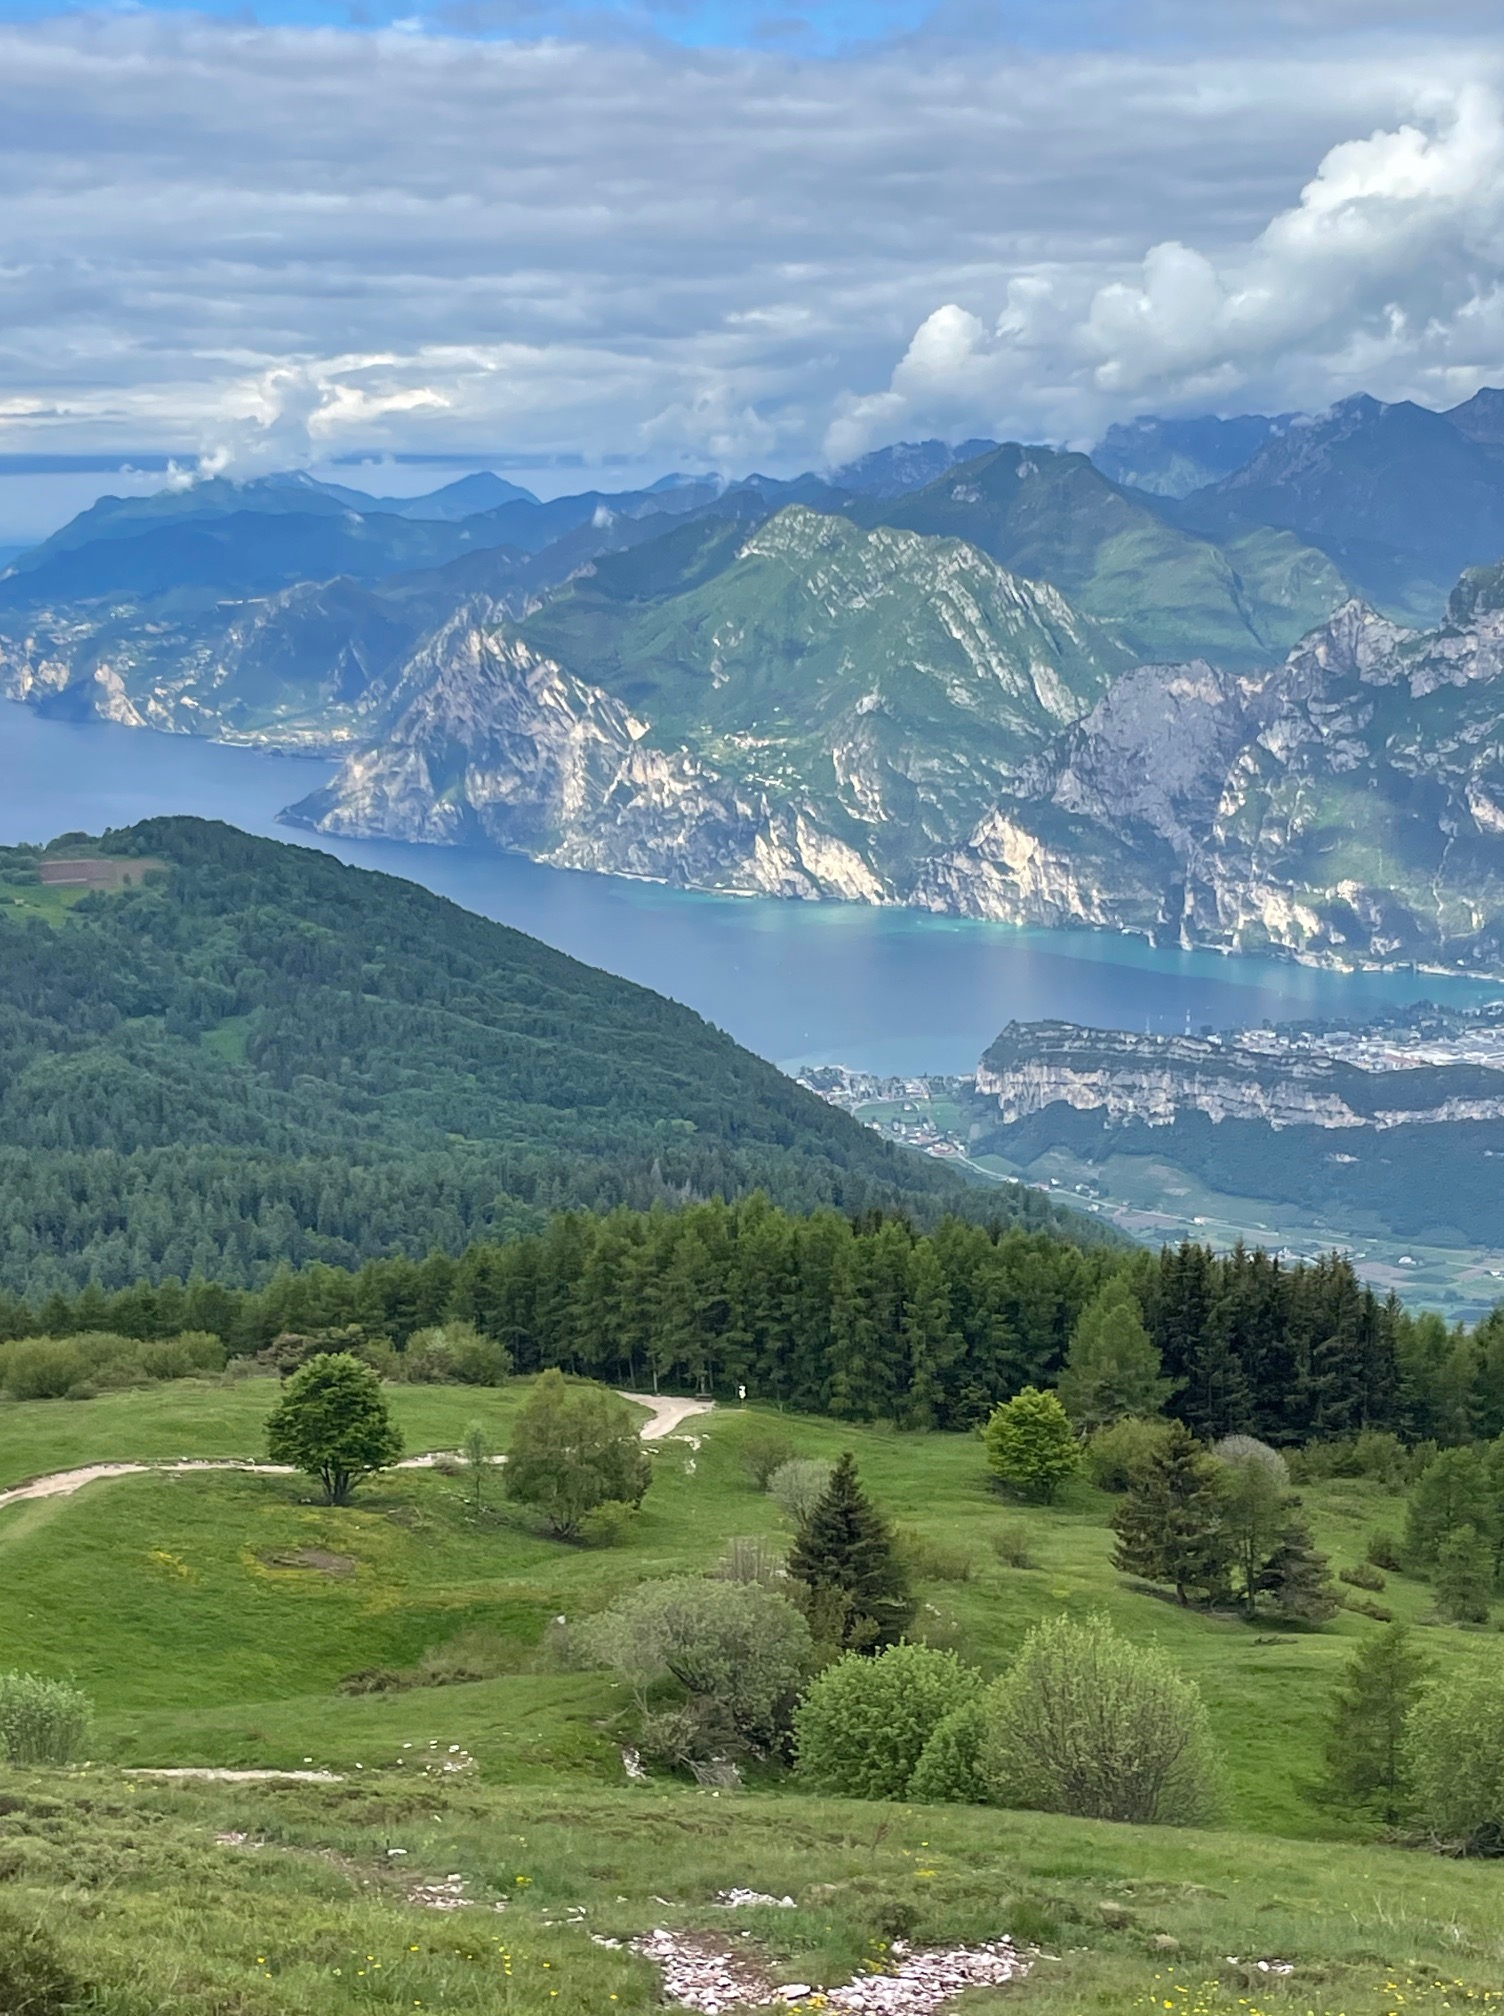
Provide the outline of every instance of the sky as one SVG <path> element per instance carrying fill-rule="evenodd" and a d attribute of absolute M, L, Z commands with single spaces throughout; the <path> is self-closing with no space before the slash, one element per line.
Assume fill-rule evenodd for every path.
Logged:
<path fill-rule="evenodd" d="M 1504 37 L 1496 9 L 1467 0 L 1054 0 L 262 0 L 92 9 L 0 0 L 0 542 L 38 533 L 102 489 L 159 486 L 167 472 L 390 463 L 354 480 L 409 491 L 465 467 L 494 466 L 547 493 L 606 478 L 624 486 L 674 467 L 785 472 L 837 463 L 889 439 L 981 435 L 1084 445 L 1134 414 L 1317 410 L 1357 390 L 1445 407 L 1504 377 Z"/>

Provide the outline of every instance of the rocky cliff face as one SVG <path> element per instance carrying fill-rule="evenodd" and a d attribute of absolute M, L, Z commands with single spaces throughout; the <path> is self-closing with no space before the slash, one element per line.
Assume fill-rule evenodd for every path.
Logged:
<path fill-rule="evenodd" d="M 1215 1040 L 1084 1029 L 1061 1023 L 1009 1024 L 983 1058 L 975 1078 L 976 1094 L 995 1103 L 1000 1124 L 1011 1127 L 1060 1106 L 1097 1116 L 1108 1126 L 1170 1127 L 1186 1116 L 1199 1113 L 1214 1121 L 1260 1122 L 1273 1129 L 1310 1128 L 1386 1132 L 1398 1127 L 1504 1120 L 1504 1071 L 1462 1067 L 1374 1071 L 1301 1047 L 1231 1037 Z"/>
<path fill-rule="evenodd" d="M 559 865 L 697 886 L 796 896 L 882 901 L 887 893 L 855 852 L 821 829 L 798 803 L 774 807 L 765 793 L 744 791 L 687 751 L 654 749 L 645 742 L 647 726 L 619 700 L 574 676 L 495 624 L 496 610 L 484 602 L 464 609 L 427 640 L 406 666 L 392 699 L 393 725 L 379 743 L 348 758 L 332 784 L 291 809 L 290 819 L 326 832 L 449 844 L 492 844 Z"/>

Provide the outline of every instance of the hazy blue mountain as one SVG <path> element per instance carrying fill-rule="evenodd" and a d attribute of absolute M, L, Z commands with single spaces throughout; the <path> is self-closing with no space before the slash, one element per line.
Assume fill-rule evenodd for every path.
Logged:
<path fill-rule="evenodd" d="M 1018 575 L 1058 586 L 1080 610 L 1107 625 L 1135 657 L 1170 659 L 1197 652 L 1229 664 L 1257 664 L 1281 654 L 1344 598 L 1344 580 L 1328 558 L 1286 533 L 1237 526 L 1224 546 L 1172 523 L 1149 501 L 1110 482 L 1086 456 L 1009 443 L 954 468 L 931 484 L 896 500 L 870 500 L 851 507 L 854 519 L 966 540 Z"/>
<path fill-rule="evenodd" d="M 1453 583 L 1465 568 L 1494 561 L 1504 550 L 1504 444 L 1499 439 L 1499 394 L 1481 395 L 1453 413 L 1437 413 L 1407 401 L 1387 406 L 1363 394 L 1341 402 L 1325 414 L 1295 421 L 1271 438 L 1245 466 L 1184 499 L 1179 521 L 1221 539 L 1254 525 L 1283 527 L 1329 554 L 1345 575 L 1382 606 L 1402 616 L 1435 621 Z"/>
<path fill-rule="evenodd" d="M 1228 418 L 1207 415 L 1191 418 L 1163 418 L 1145 415 L 1111 426 L 1091 452 L 1091 459 L 1111 480 L 1125 487 L 1178 499 L 1241 468 L 1279 431 L 1289 424 L 1293 416 L 1240 415 Z"/>

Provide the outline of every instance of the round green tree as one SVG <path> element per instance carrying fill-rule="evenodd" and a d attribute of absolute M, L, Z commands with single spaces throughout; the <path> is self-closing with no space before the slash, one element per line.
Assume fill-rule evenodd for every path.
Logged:
<path fill-rule="evenodd" d="M 505 1471 L 506 1496 L 539 1512 L 551 1532 L 560 1538 L 575 1539 L 605 1506 L 639 1506 L 651 1480 L 651 1460 L 642 1445 L 637 1420 L 629 1404 L 608 1389 L 596 1384 L 568 1382 L 555 1368 L 540 1375 L 515 1423 Z"/>
<path fill-rule="evenodd" d="M 899 1643 L 870 1658 L 848 1653 L 818 1675 L 796 1714 L 795 1725 L 799 1774 L 819 1791 L 837 1795 L 875 1799 L 901 1799 L 930 1738 L 941 1721 L 978 1691 L 979 1676 L 952 1652 L 920 1644 Z"/>
<path fill-rule="evenodd" d="M 1063 1482 L 1077 1471 L 1081 1455 L 1069 1417 L 1056 1394 L 1030 1386 L 994 1411 L 983 1432 L 989 1467 L 1002 1482 L 1020 1495 L 1046 1503 L 1053 1500 Z"/>
<path fill-rule="evenodd" d="M 1474 1850 L 1497 1853 L 1504 1844 L 1504 1665 L 1494 1662 L 1461 1670 L 1425 1689 L 1408 1720 L 1406 1758 L 1419 1819 L 1440 1838 Z"/>
<path fill-rule="evenodd" d="M 315 1355 L 289 1379 L 266 1425 L 266 1446 L 270 1461 L 292 1465 L 319 1480 L 329 1504 L 345 1504 L 361 1478 L 392 1465 L 402 1454 L 403 1444 L 375 1370 L 346 1353 Z"/>

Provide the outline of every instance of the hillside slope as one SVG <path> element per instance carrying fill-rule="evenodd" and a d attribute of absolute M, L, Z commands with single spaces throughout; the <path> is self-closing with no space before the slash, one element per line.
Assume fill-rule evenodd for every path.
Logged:
<path fill-rule="evenodd" d="M 199 1269 L 230 1280 L 260 1280 L 279 1263 L 457 1246 L 484 1230 L 535 1223 L 541 1209 L 765 1190 L 787 1205 L 911 1206 L 923 1213 L 974 1196 L 953 1172 L 885 1145 L 680 1005 L 579 963 L 407 883 L 204 821 L 166 818 L 108 835 L 107 849 L 168 864 L 150 886 L 84 897 L 57 925 L 0 910 L 0 1284 L 36 1292 L 96 1276 L 104 1284 Z M 13 849 L 0 857 L 0 877 L 36 876 L 35 854 Z M 988 1209 L 1023 1211 L 1025 1193 L 986 1193 Z"/>

